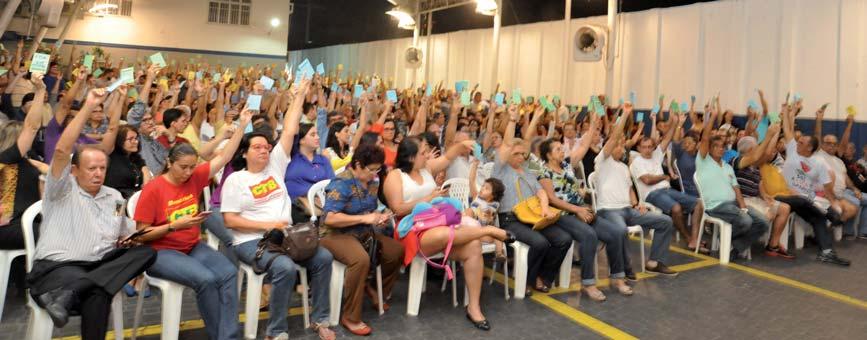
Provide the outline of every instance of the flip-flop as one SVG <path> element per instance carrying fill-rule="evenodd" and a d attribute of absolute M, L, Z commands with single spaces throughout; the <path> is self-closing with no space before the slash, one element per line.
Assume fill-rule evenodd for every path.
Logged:
<path fill-rule="evenodd" d="M 346 325 L 345 323 L 341 322 L 341 326 L 351 333 L 358 336 L 368 336 L 372 333 L 372 329 L 367 325 L 366 324 L 362 327 L 357 329 L 353 329 Z"/>

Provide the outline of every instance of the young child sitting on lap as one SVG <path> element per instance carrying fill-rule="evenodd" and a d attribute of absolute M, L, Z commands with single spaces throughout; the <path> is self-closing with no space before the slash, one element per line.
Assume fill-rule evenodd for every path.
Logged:
<path fill-rule="evenodd" d="M 499 205 L 499 201 L 503 198 L 505 188 L 503 184 L 499 179 L 493 178 L 489 178 L 484 181 L 480 191 L 476 189 L 476 177 L 479 161 L 475 158 L 471 165 L 469 177 L 470 197 L 473 197 L 469 208 L 464 213 L 465 216 L 471 217 L 478 221 L 479 226 L 494 226 Z M 501 262 L 506 260 L 506 255 L 503 242 L 490 238 L 481 240 L 487 243 L 494 243 L 495 247 L 496 260 Z"/>

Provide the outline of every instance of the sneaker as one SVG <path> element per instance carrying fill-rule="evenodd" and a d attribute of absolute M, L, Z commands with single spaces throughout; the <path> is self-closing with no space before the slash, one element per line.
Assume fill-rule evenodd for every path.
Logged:
<path fill-rule="evenodd" d="M 862 234 L 858 236 L 857 235 L 857 239 L 863 240 L 867 240 L 867 234 Z"/>
<path fill-rule="evenodd" d="M 795 257 L 794 255 L 790 254 L 783 248 L 779 246 L 774 248 L 767 246 L 765 249 L 765 253 L 767 256 L 776 257 L 780 257 L 786 259 L 794 259 Z"/>
<path fill-rule="evenodd" d="M 822 262 L 834 264 L 842 266 L 848 266 L 852 263 L 848 260 L 840 257 L 833 250 L 829 252 L 821 252 L 817 255 L 816 260 Z"/>
<path fill-rule="evenodd" d="M 664 263 L 657 261 L 657 265 L 656 266 L 652 268 L 648 266 L 646 269 L 649 272 L 655 273 L 671 277 L 676 277 L 679 273 L 671 269 L 664 264 Z"/>

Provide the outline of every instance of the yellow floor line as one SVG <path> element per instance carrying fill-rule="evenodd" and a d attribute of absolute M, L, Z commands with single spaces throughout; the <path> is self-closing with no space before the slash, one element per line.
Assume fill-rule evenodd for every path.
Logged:
<path fill-rule="evenodd" d="M 162 332 L 162 325 L 155 325 L 143 326 L 138 328 L 138 337 L 147 336 L 160 335 Z M 192 320 L 182 321 L 180 324 L 180 331 L 200 329 L 204 328 L 204 323 L 202 319 Z M 289 310 L 288 316 L 295 316 L 302 315 L 303 311 L 303 307 L 296 307 Z M 81 336 L 69 336 L 67 337 L 54 338 L 54 340 L 82 340 Z M 264 320 L 269 318 L 269 312 L 260 312 L 258 316 L 258 320 Z M 133 329 L 129 328 L 124 330 L 124 338 L 132 338 Z M 114 339 L 114 330 L 107 332 L 106 339 Z M 239 321 L 243 324 L 246 320 L 246 315 L 242 313 L 239 316 Z"/>
<path fill-rule="evenodd" d="M 730 263 L 727 267 L 745 272 L 754 276 L 792 287 L 797 289 L 815 294 L 864 309 L 867 309 L 867 301 L 862 300 L 842 294 L 825 289 L 809 284 L 781 276 L 753 268 L 738 264 Z"/>
<path fill-rule="evenodd" d="M 778 283 L 810 293 L 858 307 L 863 309 L 867 309 L 867 301 L 852 297 L 813 285 L 772 273 L 748 266 L 730 262 L 727 267 L 747 273 L 756 277 Z M 670 250 L 677 253 L 708 261 L 712 261 L 719 264 L 718 259 L 702 254 L 697 254 L 692 251 L 671 245 Z M 630 237 L 637 241 L 638 237 Z M 693 263 L 697 265 L 703 262 Z M 682 271 L 680 268 L 675 270 Z"/>
<path fill-rule="evenodd" d="M 589 315 L 571 307 L 567 304 L 559 301 L 554 298 L 547 295 L 539 294 L 535 294 L 530 298 L 534 301 L 539 303 L 569 319 L 587 328 L 600 335 L 613 339 L 639 339 Z"/>

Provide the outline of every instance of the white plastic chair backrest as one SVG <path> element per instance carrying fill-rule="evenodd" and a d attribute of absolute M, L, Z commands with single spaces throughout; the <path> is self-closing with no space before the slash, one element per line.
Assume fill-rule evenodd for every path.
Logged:
<path fill-rule="evenodd" d="M 309 207 L 310 205 L 311 222 L 315 222 L 318 217 L 315 212 L 315 204 L 317 197 L 324 206 L 325 200 L 325 189 L 332 180 L 324 180 L 314 184 L 309 190 L 307 196 Z"/>
<path fill-rule="evenodd" d="M 203 210 L 210 210 L 211 190 L 210 186 L 206 186 L 203 190 L 204 205 L 205 209 Z"/>
<path fill-rule="evenodd" d="M 680 191 L 685 193 L 685 188 L 684 186 L 683 177 L 676 160 L 672 159 L 671 163 L 678 177 L 678 179 L 680 186 Z"/>
<path fill-rule="evenodd" d="M 595 213 L 598 209 L 597 206 L 596 185 L 595 180 L 596 175 L 595 172 L 592 172 L 588 177 L 587 183 L 589 190 L 590 188 L 592 205 Z"/>
<path fill-rule="evenodd" d="M 36 247 L 34 237 L 33 225 L 36 217 L 41 213 L 42 205 L 42 200 L 36 202 L 26 209 L 22 217 L 22 228 L 25 244 L 26 272 L 29 273 L 32 269 Z"/>
<path fill-rule="evenodd" d="M 699 181 L 699 175 L 697 171 L 694 173 L 693 180 L 695 185 L 699 196 L 698 198 L 703 202 L 702 194 L 702 190 Z"/>
<path fill-rule="evenodd" d="M 467 209 L 469 206 L 469 196 L 470 192 L 469 187 L 469 183 L 468 179 L 462 178 L 453 178 L 444 182 L 441 188 L 446 188 L 444 187 L 450 186 L 449 192 L 449 196 L 453 198 L 457 199 L 462 203 L 463 209 Z"/>
<path fill-rule="evenodd" d="M 340 168 L 335 171 L 335 176 L 338 175 L 339 175 L 345 171 L 346 170 L 346 166 Z"/>
<path fill-rule="evenodd" d="M 127 201 L 127 207 L 126 205 L 127 214 L 129 218 L 134 218 L 134 215 L 137 203 L 141 194 L 141 191 L 138 191 L 131 195 Z"/>

